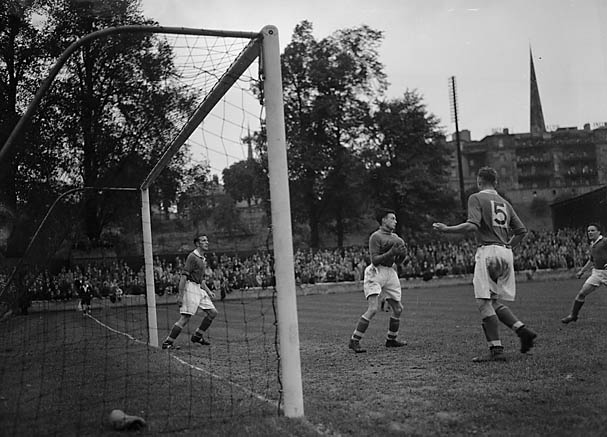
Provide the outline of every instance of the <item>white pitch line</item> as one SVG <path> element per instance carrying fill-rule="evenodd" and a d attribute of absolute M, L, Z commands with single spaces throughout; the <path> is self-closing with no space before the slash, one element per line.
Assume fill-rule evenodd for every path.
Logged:
<path fill-rule="evenodd" d="M 188 362 L 173 354 L 170 354 L 175 360 L 184 365 L 221 381 L 226 382 L 261 401 L 276 407 L 279 402 L 268 398 L 221 376 Z M 314 424 L 304 417 L 298 419 L 305 425 L 311 428 L 319 434 L 317 435 L 325 436 L 340 437 L 341 434 L 331 430 L 323 424 Z M 140 340 L 125 332 L 120 331 L 102 322 L 89 314 L 85 315 L 103 327 L 114 333 L 124 336 L 137 343 L 148 347 L 148 343 Z"/>
<path fill-rule="evenodd" d="M 172 358 L 184 365 L 201 372 L 207 375 L 229 384 L 241 390 L 247 394 L 253 396 L 259 400 L 270 404 L 275 407 L 277 406 L 277 401 L 270 399 L 228 379 L 188 362 L 181 358 L 173 354 L 170 354 Z M 139 344 L 148 346 L 148 343 L 138 339 L 127 333 L 118 330 L 107 325 L 89 314 L 85 314 L 90 318 L 103 327 L 117 334 L 122 335 Z"/>

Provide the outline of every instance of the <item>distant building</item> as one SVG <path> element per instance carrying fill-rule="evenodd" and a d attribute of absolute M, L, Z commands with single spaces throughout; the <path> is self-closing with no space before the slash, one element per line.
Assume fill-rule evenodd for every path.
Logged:
<path fill-rule="evenodd" d="M 545 127 L 532 56 L 530 63 L 530 133 L 510 133 L 508 129 L 488 136 L 479 141 L 472 141 L 470 132 L 466 129 L 460 132 L 460 141 L 464 187 L 468 189 L 476 186 L 476 174 L 479 168 L 487 165 L 497 169 L 499 176 L 499 187 L 511 201 L 528 208 L 526 218 L 551 228 L 552 222 L 548 216 L 542 218 L 540 210 L 532 208 L 532 204 L 540 199 L 546 204 L 570 198 L 599 189 L 607 184 L 607 124 L 597 126 L 585 125 L 581 130 L 576 127 L 558 128 L 548 132 Z M 448 142 L 453 151 L 451 158 L 451 185 L 454 190 L 459 190 L 459 181 L 457 168 L 456 141 L 452 140 Z M 551 212 L 546 208 L 547 215 Z"/>

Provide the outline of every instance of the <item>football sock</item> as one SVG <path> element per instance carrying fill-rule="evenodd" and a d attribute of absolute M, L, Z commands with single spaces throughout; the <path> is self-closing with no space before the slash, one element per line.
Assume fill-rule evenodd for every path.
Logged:
<path fill-rule="evenodd" d="M 512 312 L 509 307 L 502 304 L 499 304 L 495 309 L 496 314 L 499 320 L 511 329 L 515 329 L 523 325 Z"/>
<path fill-rule="evenodd" d="M 202 332 L 206 331 L 209 327 L 211 324 L 213 319 L 212 319 L 207 316 L 202 320 L 202 321 L 199 327 L 196 331 L 197 336 L 200 331 L 200 335 L 202 335 Z"/>
<path fill-rule="evenodd" d="M 580 310 L 583 305 L 585 301 L 575 299 L 572 306 L 571 315 L 575 318 L 577 318 Z"/>
<path fill-rule="evenodd" d="M 172 343 L 179 335 L 182 329 L 179 325 L 175 324 L 174 324 L 169 335 L 166 340 L 167 341 Z"/>
<path fill-rule="evenodd" d="M 495 346 L 501 346 L 501 342 L 499 336 L 499 330 L 498 317 L 495 315 L 486 317 L 482 320 L 482 327 L 486 337 L 488 343 L 490 347 Z"/>
<path fill-rule="evenodd" d="M 395 317 L 390 317 L 389 322 L 389 329 L 387 335 L 387 339 L 389 340 L 395 340 L 398 334 L 400 322 L 400 319 L 394 318 Z"/>
<path fill-rule="evenodd" d="M 369 325 L 370 321 L 365 318 L 362 315 L 357 324 L 357 326 L 352 336 L 352 339 L 357 340 L 361 340 L 363 337 Z"/>

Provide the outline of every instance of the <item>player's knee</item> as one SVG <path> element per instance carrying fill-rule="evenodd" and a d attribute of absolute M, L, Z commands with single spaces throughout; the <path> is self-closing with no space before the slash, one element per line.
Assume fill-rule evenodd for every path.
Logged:
<path fill-rule="evenodd" d="M 581 290 L 576 297 L 576 300 L 583 301 L 584 301 L 586 297 L 590 294 L 590 291 L 586 290 Z"/>
<path fill-rule="evenodd" d="M 403 306 L 401 302 L 397 302 L 392 305 L 393 315 L 394 317 L 399 318 L 402 313 L 403 309 Z"/>
<path fill-rule="evenodd" d="M 378 311 L 378 307 L 376 306 L 370 305 L 367 310 L 363 315 L 367 320 L 372 320 L 370 319 L 374 318 Z"/>
<path fill-rule="evenodd" d="M 587 296 L 593 292 L 596 288 L 594 286 L 586 284 L 581 289 L 576 297 L 576 299 L 580 301 L 584 301 Z"/>
<path fill-rule="evenodd" d="M 492 306 L 494 310 L 495 311 L 497 312 L 506 307 L 502 304 L 502 303 L 496 300 L 492 300 L 491 303 Z"/>
<path fill-rule="evenodd" d="M 215 309 L 211 309 L 207 311 L 207 315 L 210 319 L 214 319 L 218 314 L 218 311 Z"/>
<path fill-rule="evenodd" d="M 180 318 L 177 322 L 176 324 L 182 328 L 183 328 L 187 325 L 189 321 L 191 316 L 190 315 L 182 314 Z"/>
<path fill-rule="evenodd" d="M 482 319 L 496 315 L 492 302 L 490 299 L 477 299 L 477 303 L 480 314 Z"/>

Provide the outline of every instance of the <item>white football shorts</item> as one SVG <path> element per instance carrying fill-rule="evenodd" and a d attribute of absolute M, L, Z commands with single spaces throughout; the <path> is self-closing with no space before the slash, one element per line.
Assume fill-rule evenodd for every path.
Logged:
<path fill-rule="evenodd" d="M 201 310 L 216 309 L 211 299 L 205 290 L 198 284 L 188 280 L 185 286 L 183 301 L 180 310 L 180 314 L 185 314 L 192 315 L 196 314 L 198 308 L 203 309 Z"/>
<path fill-rule="evenodd" d="M 372 295 L 379 295 L 380 300 L 388 299 L 389 298 L 399 302 L 401 301 L 401 287 L 399 278 L 395 269 L 391 267 L 381 266 L 375 266 L 371 263 L 364 271 L 363 291 L 366 299 L 367 298 Z"/>
<path fill-rule="evenodd" d="M 591 274 L 584 283 L 597 287 L 603 285 L 607 286 L 607 270 L 593 268 Z"/>
<path fill-rule="evenodd" d="M 475 256 L 475 264 L 473 282 L 475 298 L 482 299 L 494 299 L 498 298 L 508 301 L 514 301 L 516 294 L 516 284 L 512 249 L 497 245 L 488 245 L 478 247 Z"/>

